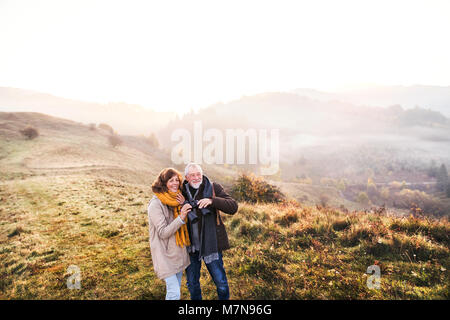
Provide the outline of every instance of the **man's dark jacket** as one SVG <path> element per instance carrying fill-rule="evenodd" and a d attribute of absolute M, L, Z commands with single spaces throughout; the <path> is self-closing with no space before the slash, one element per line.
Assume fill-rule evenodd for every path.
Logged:
<path fill-rule="evenodd" d="M 215 216 L 215 221 L 217 221 L 217 209 L 227 214 L 233 215 L 237 212 L 238 208 L 238 204 L 229 194 L 225 192 L 224 188 L 218 183 L 213 182 L 212 184 L 215 194 L 212 198 L 212 204 L 208 208 L 212 211 Z M 227 236 L 223 237 L 219 237 L 217 245 L 219 252 L 230 248 L 227 240 Z M 203 192 L 204 186 L 204 182 L 199 187 L 200 189 L 196 196 L 194 200 L 200 200 L 204 198 Z M 202 219 L 202 214 L 198 215 L 199 221 L 199 237 L 201 233 Z M 192 195 L 194 195 L 196 190 L 189 186 Z M 187 198 L 184 188 L 183 189 L 183 196 Z M 191 232 L 190 227 L 188 223 L 189 232 Z M 219 223 L 222 223 L 221 219 Z"/>

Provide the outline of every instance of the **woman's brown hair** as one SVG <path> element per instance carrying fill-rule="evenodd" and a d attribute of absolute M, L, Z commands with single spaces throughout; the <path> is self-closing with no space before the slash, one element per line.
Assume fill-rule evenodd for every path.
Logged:
<path fill-rule="evenodd" d="M 152 184 L 152 189 L 153 193 L 164 193 L 168 191 L 167 184 L 168 181 L 175 175 L 177 175 L 179 180 L 180 185 L 179 188 L 181 191 L 182 177 L 181 175 L 176 169 L 172 168 L 166 168 L 161 171 Z"/>

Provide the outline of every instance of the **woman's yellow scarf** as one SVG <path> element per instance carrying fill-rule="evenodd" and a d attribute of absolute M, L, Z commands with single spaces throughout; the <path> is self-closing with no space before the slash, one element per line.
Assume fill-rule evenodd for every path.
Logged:
<path fill-rule="evenodd" d="M 173 208 L 174 216 L 175 220 L 180 214 L 181 210 L 181 206 L 176 199 L 177 194 L 169 190 L 167 192 L 161 193 L 156 193 L 156 195 L 162 203 L 169 206 Z M 176 232 L 176 244 L 181 247 L 190 245 L 189 235 L 188 234 L 187 225 L 183 224 Z M 186 218 L 183 222 L 187 222 Z"/>

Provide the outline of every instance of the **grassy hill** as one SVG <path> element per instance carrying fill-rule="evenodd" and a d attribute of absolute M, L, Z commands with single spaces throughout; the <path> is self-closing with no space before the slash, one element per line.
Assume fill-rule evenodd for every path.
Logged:
<path fill-rule="evenodd" d="M 39 112 L 54 116 L 86 123 L 98 123 L 105 122 L 114 127 L 114 129 L 123 134 L 150 134 L 149 129 L 155 131 L 163 127 L 172 120 L 176 118 L 176 114 L 172 112 L 159 112 L 147 109 L 140 105 L 133 104 L 129 104 L 122 102 L 111 103 L 111 102 L 105 104 L 75 100 L 56 96 L 50 94 L 16 88 L 4 87 L 0 87 L 0 110 L 11 112 Z"/>
<path fill-rule="evenodd" d="M 156 175 L 162 168 L 170 165 L 170 159 L 163 152 L 146 144 L 143 137 L 123 137 L 123 144 L 115 149 L 108 142 L 109 133 L 74 122 L 32 113 L 0 113 L 0 299 L 165 299 L 165 284 L 154 275 L 148 240 L 148 222 L 146 206 L 152 196 L 150 185 Z M 450 225 L 448 218 L 401 218 L 385 213 L 374 214 L 355 211 L 349 214 L 340 210 L 290 201 L 283 204 L 251 204 L 242 202 L 235 216 L 223 215 L 233 248 L 223 254 L 233 299 L 449 299 Z M 381 267 L 381 288 L 377 290 L 367 288 L 367 268 L 375 264 Z M 81 273 L 81 290 L 68 290 L 66 283 L 71 275 L 67 268 L 72 265 L 79 266 Z M 216 299 L 216 293 L 205 267 L 202 271 L 202 287 L 205 299 Z M 234 174 L 230 169 L 205 166 L 205 172 L 215 180 Z M 40 136 L 28 141 L 18 132 L 27 126 L 38 127 Z M 190 298 L 185 284 L 182 290 L 182 299 Z"/>

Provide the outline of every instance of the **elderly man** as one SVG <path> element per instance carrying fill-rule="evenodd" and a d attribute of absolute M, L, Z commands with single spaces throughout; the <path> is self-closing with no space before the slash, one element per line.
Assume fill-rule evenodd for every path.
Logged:
<path fill-rule="evenodd" d="M 222 251 L 229 248 L 228 238 L 223 223 L 217 210 L 223 211 L 224 213 L 233 214 L 237 212 L 238 206 L 237 202 L 226 193 L 221 185 L 215 182 L 211 183 L 209 179 L 203 175 L 202 169 L 198 164 L 190 163 L 185 167 L 185 180 L 183 183 L 183 195 L 192 208 L 188 215 L 188 227 L 191 244 L 188 248 L 191 264 L 186 268 L 187 284 L 192 300 L 202 300 L 200 284 L 200 272 L 202 261 L 203 260 L 216 286 L 219 300 L 225 300 L 229 299 L 229 288 L 222 258 Z"/>

